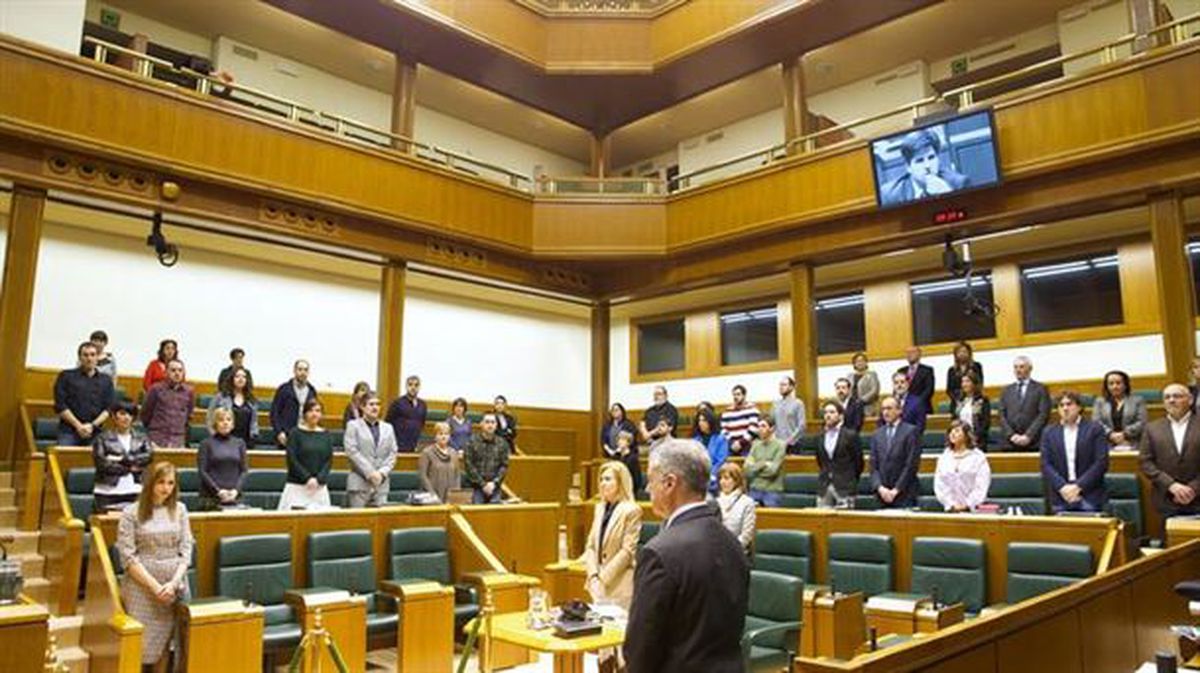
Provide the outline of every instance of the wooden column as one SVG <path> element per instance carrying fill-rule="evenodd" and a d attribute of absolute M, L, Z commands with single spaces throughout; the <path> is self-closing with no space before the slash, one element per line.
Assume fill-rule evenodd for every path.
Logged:
<path fill-rule="evenodd" d="M 1150 223 L 1163 343 L 1168 381 L 1185 383 L 1189 377 L 1191 361 L 1196 352 L 1195 339 L 1195 306 L 1190 263 L 1185 250 L 1187 239 L 1181 198 L 1176 192 L 1152 195 L 1149 204 Z"/>
<path fill-rule="evenodd" d="M 812 265 L 805 263 L 796 263 L 790 267 L 790 294 L 792 314 L 793 367 L 797 396 L 804 402 L 806 412 L 811 418 L 816 412 L 818 400 L 817 333 L 814 307 L 815 303 L 814 288 L 814 271 Z"/>
<path fill-rule="evenodd" d="M 417 74 L 416 63 L 400 55 L 396 55 L 391 128 L 393 134 L 404 136 L 409 139 L 413 138 L 415 118 L 415 93 Z M 412 151 L 408 143 L 401 141 L 393 140 L 393 146 L 402 151 L 408 152 Z"/>
<path fill-rule="evenodd" d="M 610 153 L 610 135 L 606 134 L 605 135 L 593 134 L 590 149 L 590 163 L 589 176 L 602 178 L 605 177 L 607 172 Z"/>
<path fill-rule="evenodd" d="M 601 301 L 593 304 L 591 312 L 591 404 L 593 420 L 593 437 L 597 437 L 606 421 L 609 402 L 610 378 L 610 305 L 608 301 Z M 592 441 L 592 451 L 589 455 L 576 457 L 581 460 L 588 460 L 598 457 L 598 445 Z"/>
<path fill-rule="evenodd" d="M 395 261 L 382 268 L 381 279 L 377 379 L 376 384 L 379 397 L 386 402 L 399 396 L 402 359 L 402 344 L 406 275 L 406 263 L 402 261 Z"/>
<path fill-rule="evenodd" d="M 785 140 L 790 141 L 811 132 L 804 88 L 804 78 L 802 56 L 794 60 L 785 62 L 782 69 L 782 88 L 785 131 Z M 788 154 L 799 153 L 804 149 L 798 145 L 788 144 Z"/>
<path fill-rule="evenodd" d="M 0 464 L 8 466 L 17 457 L 20 416 L 19 408 L 23 394 L 23 385 L 39 249 L 43 222 L 45 191 L 16 185 L 12 196 L 3 273 L 3 285 L 0 291 Z"/>

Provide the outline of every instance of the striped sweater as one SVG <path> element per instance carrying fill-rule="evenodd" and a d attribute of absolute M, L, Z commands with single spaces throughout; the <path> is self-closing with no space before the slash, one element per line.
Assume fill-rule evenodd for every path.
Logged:
<path fill-rule="evenodd" d="M 720 418 L 721 431 L 729 440 L 731 452 L 740 454 L 748 450 L 753 437 L 757 431 L 757 427 L 760 417 L 760 413 L 756 406 L 748 404 L 742 407 L 730 407 L 723 411 Z"/>

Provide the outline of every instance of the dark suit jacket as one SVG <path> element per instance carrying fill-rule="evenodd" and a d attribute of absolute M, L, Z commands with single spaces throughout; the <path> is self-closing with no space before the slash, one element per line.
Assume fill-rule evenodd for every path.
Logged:
<path fill-rule="evenodd" d="M 864 459 L 857 432 L 843 425 L 839 432 L 832 460 L 825 449 L 825 435 L 824 430 L 815 434 L 810 441 L 811 445 L 816 447 L 816 454 L 819 470 L 818 493 L 823 493 L 831 482 L 839 493 L 853 495 L 857 493 L 857 485 L 863 470 Z"/>
<path fill-rule="evenodd" d="M 749 567 L 745 553 L 739 542 L 722 524 L 715 510 L 707 505 L 687 510 L 639 551 L 636 565 L 633 596 L 623 648 L 628 673 L 744 673 L 740 647 L 748 601 Z"/>
<path fill-rule="evenodd" d="M 272 403 L 270 414 L 270 421 L 275 434 L 286 433 L 297 426 L 301 407 L 293 387 L 293 380 L 289 379 L 277 388 Z M 317 391 L 311 383 L 307 383 L 308 391 L 308 399 L 318 399 Z"/>
<path fill-rule="evenodd" d="M 948 396 L 952 402 L 956 402 L 961 396 L 961 390 L 963 373 L 960 373 L 956 365 L 952 364 L 947 371 L 946 388 Z M 973 371 L 979 379 L 980 383 L 977 389 L 981 389 L 983 382 L 983 376 L 982 365 L 976 361 L 972 361 L 969 371 Z"/>
<path fill-rule="evenodd" d="M 1097 423 L 1088 419 L 1080 419 L 1076 442 L 1076 478 L 1073 483 L 1080 487 L 1083 500 L 1101 510 L 1108 499 L 1104 481 L 1109 462 L 1109 446 L 1104 429 Z M 1067 505 L 1058 491 L 1070 482 L 1065 449 L 1063 426 L 1056 423 L 1047 429 L 1041 439 L 1041 468 L 1044 482 L 1048 488 L 1051 505 L 1055 508 L 1063 508 Z"/>
<path fill-rule="evenodd" d="M 985 395 L 965 401 L 973 406 L 971 423 L 977 449 L 986 450 L 990 426 L 991 410 L 990 401 Z M 960 410 L 964 402 L 960 400 L 953 402 L 951 406 L 951 420 L 959 419 Z"/>
<path fill-rule="evenodd" d="M 1049 417 L 1052 402 L 1045 386 L 1037 381 L 1029 380 L 1024 399 L 1020 397 L 1018 384 L 1015 382 L 1007 386 L 1002 393 L 999 406 L 999 418 L 1002 435 L 1000 445 L 1004 451 L 1032 451 L 1039 446 L 1042 431 Z M 1031 440 L 1029 446 L 1021 447 L 1011 445 L 1009 438 L 1014 434 L 1027 434 Z"/>
<path fill-rule="evenodd" d="M 925 414 L 932 413 L 933 409 L 932 400 L 935 387 L 935 379 L 932 367 L 924 364 L 918 364 L 915 373 L 909 377 L 909 386 L 908 395 L 917 397 L 924 401 Z M 910 366 L 906 365 L 901 370 L 907 374 Z"/>
<path fill-rule="evenodd" d="M 898 508 L 913 507 L 917 505 L 919 486 L 917 475 L 921 453 L 916 427 L 901 421 L 897 427 L 889 450 L 886 437 L 887 425 L 880 425 L 872 435 L 870 441 L 871 486 L 876 495 L 880 486 L 897 489 L 899 493 L 890 505 L 879 502 L 886 507 Z"/>
<path fill-rule="evenodd" d="M 1153 500 L 1159 511 L 1165 514 L 1172 514 L 1187 511 L 1200 511 L 1200 503 L 1194 500 L 1189 507 L 1181 507 L 1172 500 L 1167 489 L 1175 482 L 1183 483 L 1200 492 L 1200 417 L 1193 413 L 1185 432 L 1182 452 L 1177 450 L 1169 418 L 1160 418 L 1147 424 L 1140 440 L 1139 455 L 1141 470 L 1154 485 Z"/>
<path fill-rule="evenodd" d="M 922 398 L 909 392 L 905 397 L 901 412 L 901 421 L 913 426 L 916 430 L 919 445 L 921 435 L 923 435 L 925 430 L 928 412 L 928 403 Z"/>
<path fill-rule="evenodd" d="M 865 419 L 865 409 L 861 399 L 852 393 L 844 407 L 843 426 L 856 432 L 861 432 Z"/>

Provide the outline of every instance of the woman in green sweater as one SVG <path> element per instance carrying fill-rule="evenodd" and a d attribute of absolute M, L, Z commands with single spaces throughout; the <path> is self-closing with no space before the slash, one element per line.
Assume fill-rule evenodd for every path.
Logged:
<path fill-rule="evenodd" d="M 303 421 L 288 434 L 286 449 L 287 481 L 278 506 L 279 510 L 330 508 L 330 498 L 327 483 L 332 464 L 333 450 L 332 436 L 320 426 L 323 408 L 319 400 L 311 397 L 303 404 Z"/>
<path fill-rule="evenodd" d="M 786 448 L 782 442 L 774 436 L 774 418 L 769 415 L 761 418 L 758 424 L 758 438 L 753 443 L 744 464 L 744 471 L 749 487 L 749 496 L 758 504 L 765 507 L 780 507 L 783 490 L 783 463 L 786 452 Z"/>

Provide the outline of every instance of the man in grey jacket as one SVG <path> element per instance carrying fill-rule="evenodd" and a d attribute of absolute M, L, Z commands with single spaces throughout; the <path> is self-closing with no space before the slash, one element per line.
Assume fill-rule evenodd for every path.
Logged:
<path fill-rule="evenodd" d="M 347 480 L 347 490 L 350 507 L 354 508 L 382 506 L 386 504 L 389 490 L 389 475 L 395 464 L 397 451 L 397 444 L 394 431 L 390 424 L 380 422 L 381 399 L 372 391 L 366 399 L 361 418 L 352 421 L 345 427 L 344 450 L 350 462 L 351 468 Z"/>
<path fill-rule="evenodd" d="M 1040 445 L 1041 434 L 1049 418 L 1051 404 L 1048 392 L 1045 385 L 1031 379 L 1032 361 L 1027 356 L 1019 356 L 1014 361 L 1013 367 L 1016 380 L 1004 389 L 1001 396 L 999 408 L 999 417 L 1002 434 L 1000 445 L 1004 451 L 1037 451 Z"/>

